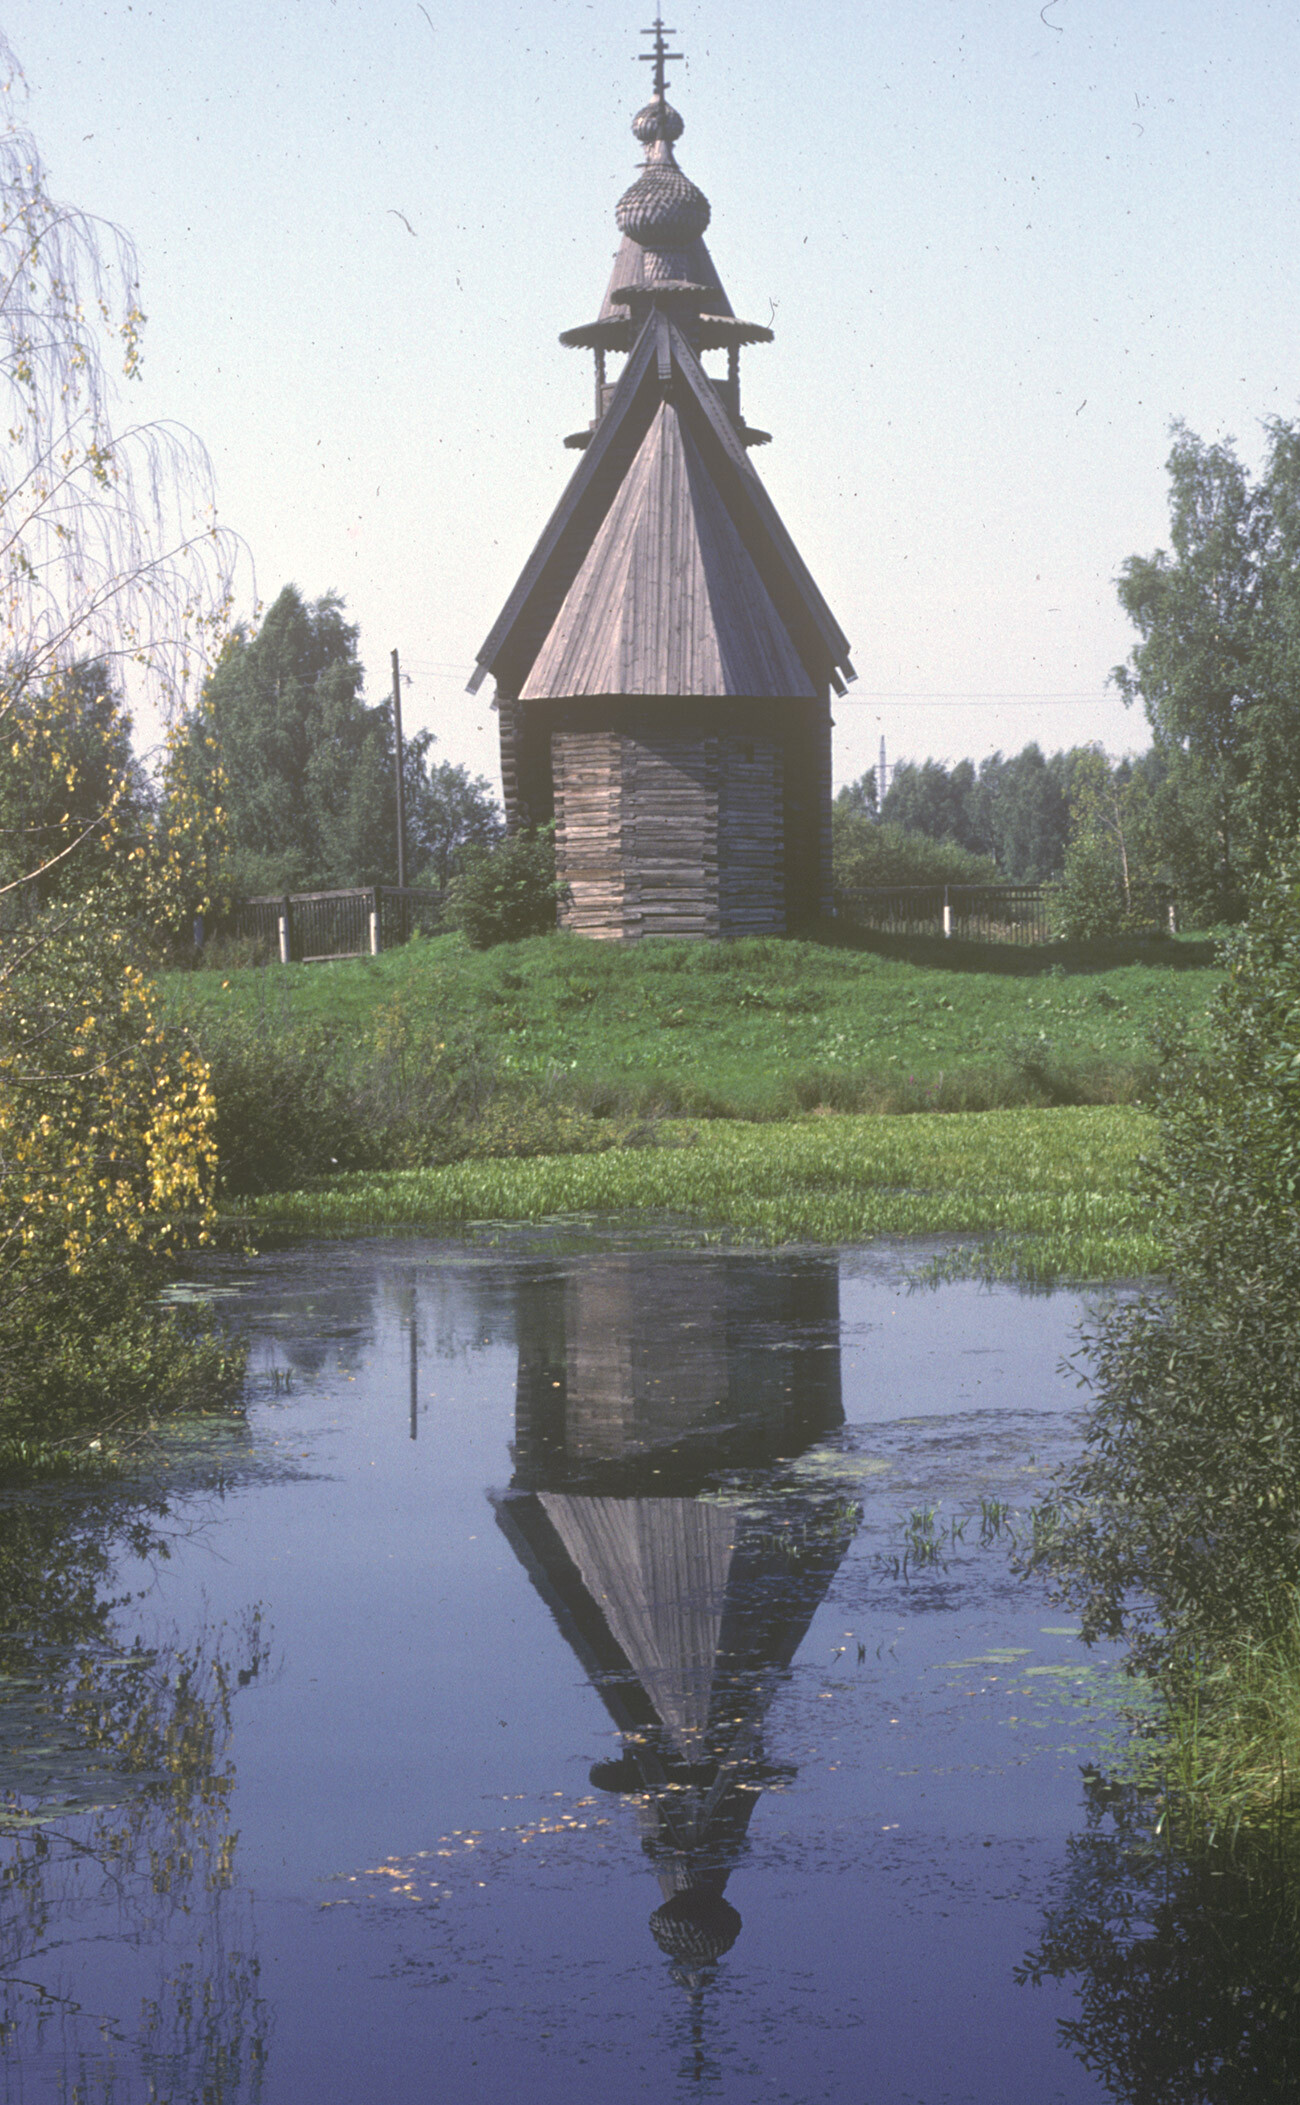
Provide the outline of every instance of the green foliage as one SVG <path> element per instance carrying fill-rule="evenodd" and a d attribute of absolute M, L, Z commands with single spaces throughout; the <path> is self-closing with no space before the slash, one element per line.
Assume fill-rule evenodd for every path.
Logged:
<path fill-rule="evenodd" d="M 553 931 L 563 888 L 556 879 L 554 825 L 515 833 L 491 848 L 470 847 L 448 889 L 446 920 L 450 927 L 461 929 L 473 948 L 481 950 Z"/>
<path fill-rule="evenodd" d="M 978 844 L 996 857 L 999 870 L 1007 882 L 1047 882 L 1061 870 L 1068 824 L 1068 794 L 1074 754 L 1059 751 L 1045 758 L 1036 743 L 1029 743 L 1019 754 L 1005 758 L 997 752 L 980 763 L 972 804 L 972 824 Z"/>
<path fill-rule="evenodd" d="M 212 794 L 225 800 L 229 885 L 235 896 L 389 881 L 396 848 L 391 726 L 387 708 L 368 708 L 360 698 L 364 675 L 356 654 L 356 629 L 344 620 L 341 600 L 333 593 L 307 604 L 294 586 L 285 586 L 255 633 L 241 626 L 231 634 L 183 731 L 189 770 L 213 782 Z"/>
<path fill-rule="evenodd" d="M 205 1238 L 211 1223 L 214 1109 L 206 1072 L 182 1030 L 164 1028 L 123 933 L 94 900 L 84 907 L 54 906 L 0 941 L 0 1175 L 0 1443 L 15 1436 L 59 1439 L 87 1423 L 98 1429 L 178 1406 L 200 1408 L 237 1385 L 242 1360 L 153 1306 L 161 1264 L 167 1256 Z"/>
<path fill-rule="evenodd" d="M 879 816 L 887 826 L 936 842 L 944 842 L 995 863 L 997 876 L 1008 882 L 1042 882 L 1056 875 L 1061 867 L 1068 827 L 1068 790 L 1074 755 L 1058 752 L 1046 760 L 1037 745 L 1032 743 L 1010 758 L 996 752 L 978 765 L 966 759 L 952 766 L 932 759 L 896 764 Z M 836 812 L 877 813 L 877 786 L 872 770 L 837 797 Z"/>
<path fill-rule="evenodd" d="M 949 840 L 932 839 L 889 822 L 877 822 L 839 801 L 832 811 L 834 876 L 837 889 L 851 899 L 852 892 L 877 887 L 952 883 L 985 884 L 998 881 L 993 860 L 976 856 Z"/>
<path fill-rule="evenodd" d="M 71 1293 L 61 1281 L 23 1291 L 0 1320 L 0 1375 L 4 1384 L 0 1426 L 0 1484 L 101 1473 L 130 1432 L 173 1413 L 197 1414 L 227 1410 L 243 1379 L 245 1356 L 241 1346 L 219 1339 L 202 1313 L 158 1307 L 159 1272 L 120 1265 L 102 1268 Z"/>
<path fill-rule="evenodd" d="M 407 746 L 405 785 L 408 873 L 409 880 L 444 892 L 471 848 L 493 848 L 501 838 L 503 823 L 489 784 L 484 777 L 471 777 L 464 766 L 447 762 L 435 763 L 427 756 L 432 734 L 422 733 Z"/>
<path fill-rule="evenodd" d="M 1094 1389 L 1084 1453 L 1059 1488 L 1056 1581 L 1081 1612 L 1086 1635 L 1127 1636 L 1134 1662 L 1179 1688 L 1240 1644 L 1264 1642 L 1291 1625 L 1300 1573 L 1300 952 L 1300 851 L 1292 849 L 1261 885 L 1247 925 L 1227 946 L 1228 977 L 1214 1010 L 1209 1046 L 1201 1053 L 1170 1033 L 1160 1102 L 1163 1148 L 1147 1175 L 1147 1196 L 1170 1257 L 1168 1294 L 1120 1306 L 1091 1340 L 1090 1379 Z"/>
<path fill-rule="evenodd" d="M 1132 1196 L 1133 1170 L 1149 1121 L 1132 1108 L 997 1112 L 906 1118 L 820 1118 L 759 1126 L 733 1122 L 667 1125 L 627 1137 L 634 1144 L 526 1160 L 476 1159 L 401 1174 L 344 1176 L 325 1189 L 258 1200 L 254 1219 L 300 1232 L 339 1232 L 373 1225 L 457 1225 L 484 1220 L 540 1221 L 557 1216 L 667 1215 L 761 1243 L 862 1241 L 879 1235 L 960 1235 L 997 1238 L 967 1251 L 967 1270 L 1028 1280 L 1122 1277 L 1151 1269 L 1164 1255 Z"/>
<path fill-rule="evenodd" d="M 836 797 L 834 808 L 842 812 L 850 812 L 874 819 L 878 816 L 878 787 L 876 770 L 870 769 L 854 782 L 841 788 Z"/>
<path fill-rule="evenodd" d="M 168 763 L 169 802 L 223 811 L 226 845 L 223 891 L 232 897 L 396 882 L 396 809 L 391 704 L 369 707 L 362 699 L 364 675 L 356 653 L 357 630 L 346 621 L 336 593 L 307 604 L 294 586 L 286 586 L 254 632 L 241 626 L 230 636 L 194 710 L 184 720 Z M 405 743 L 403 755 L 407 880 L 445 889 L 469 845 L 493 845 L 501 831 L 500 817 L 487 782 L 456 765 L 432 761 L 433 734 L 426 729 Z"/>
<path fill-rule="evenodd" d="M 130 850 L 145 837 L 151 816 L 150 786 L 132 753 L 130 723 L 113 692 L 105 666 L 95 661 L 73 665 L 64 675 L 52 674 L 14 696 L 0 747 L 0 884 L 37 873 L 28 896 L 45 900 L 82 897 L 89 886 L 110 882 L 129 893 L 122 903 L 129 909 Z"/>
<path fill-rule="evenodd" d="M 1121 572 L 1119 595 L 1140 639 L 1114 677 L 1127 702 L 1142 701 L 1166 778 L 1159 799 L 1163 833 L 1181 895 L 1209 919 L 1238 918 L 1250 883 L 1267 865 L 1273 842 L 1290 837 L 1300 825 L 1300 425 L 1270 420 L 1267 453 L 1261 477 L 1253 482 L 1229 442 L 1212 446 L 1177 424 L 1168 461 L 1171 549 L 1129 558 Z"/>
<path fill-rule="evenodd" d="M 1071 827 L 1062 876 L 1052 899 L 1054 931 L 1067 941 L 1090 941 L 1116 937 L 1152 926 L 1152 890 L 1162 868 L 1161 843 L 1147 769 L 1126 762 L 1114 768 L 1098 746 L 1075 753 L 1070 786 Z M 1161 932 L 1158 914 L 1154 926 Z"/>

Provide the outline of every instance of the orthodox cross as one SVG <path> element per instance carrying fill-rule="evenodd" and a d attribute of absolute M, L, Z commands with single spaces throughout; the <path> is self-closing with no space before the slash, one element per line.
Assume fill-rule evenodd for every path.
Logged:
<path fill-rule="evenodd" d="M 652 28 L 643 29 L 642 34 L 655 37 L 654 50 L 638 55 L 642 62 L 653 63 L 655 67 L 654 94 L 660 98 L 664 96 L 667 84 L 664 72 L 665 62 L 683 59 L 683 54 L 668 51 L 665 39 L 665 26 L 659 16 Z M 668 28 L 666 32 L 667 37 L 676 34 L 675 30 Z"/>

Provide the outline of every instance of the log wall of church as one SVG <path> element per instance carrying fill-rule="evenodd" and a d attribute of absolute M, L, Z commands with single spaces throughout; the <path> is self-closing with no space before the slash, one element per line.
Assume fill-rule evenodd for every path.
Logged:
<path fill-rule="evenodd" d="M 593 936 L 629 940 L 657 934 L 698 938 L 780 932 L 785 928 L 785 743 L 770 703 L 711 706 L 698 701 L 683 709 L 621 710 L 615 724 L 597 728 L 584 708 L 561 714 L 550 732 L 559 871 L 570 892 L 563 925 Z"/>
<path fill-rule="evenodd" d="M 620 941 L 665 934 L 699 939 L 788 932 L 830 912 L 830 721 L 828 700 L 608 699 L 566 703 L 523 703 L 499 699 L 507 817 L 512 828 L 556 819 L 557 872 L 569 890 L 561 925 L 592 937 Z"/>

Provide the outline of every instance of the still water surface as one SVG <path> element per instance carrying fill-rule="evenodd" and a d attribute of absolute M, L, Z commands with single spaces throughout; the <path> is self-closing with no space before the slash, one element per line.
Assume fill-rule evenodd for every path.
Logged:
<path fill-rule="evenodd" d="M 13 2100 L 429 2101 L 837 2101 L 837 2105 L 1046 2105 L 1131 2094 L 1063 2031 L 1093 2010 L 1078 1977 L 1024 1979 L 1096 1831 L 1083 1776 L 1114 1728 L 1114 1660 L 1086 1653 L 1038 1588 L 1011 1575 L 1008 1536 L 1075 1435 L 1078 1387 L 1060 1367 L 1083 1311 L 1079 1299 L 958 1285 L 909 1292 L 899 1252 L 767 1256 L 530 1237 L 494 1241 L 329 1243 L 213 1267 L 204 1282 L 254 1346 L 248 1432 L 168 1446 L 166 1510 L 142 1496 L 9 1510 L 0 1759 L 10 1799 L 0 1898 L 5 2003 L 0 2059 Z"/>

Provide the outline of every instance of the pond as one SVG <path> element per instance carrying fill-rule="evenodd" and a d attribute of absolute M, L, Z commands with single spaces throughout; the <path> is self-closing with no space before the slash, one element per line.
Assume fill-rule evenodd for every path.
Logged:
<path fill-rule="evenodd" d="M 253 1345 L 247 1427 L 170 1438 L 138 1487 L 12 1502 L 1 1515 L 2 2061 L 12 2099 L 555 2101 L 1019 2101 L 1284 2094 L 1193 2087 L 1217 1996 L 1227 2039 L 1243 2005 L 1217 1919 L 1198 1962 L 1168 1861 L 1152 1868 L 1101 1772 L 1122 1696 L 1112 1655 L 1085 1652 L 1065 1619 L 1010 1564 L 1045 1475 L 1076 1440 L 1078 1297 L 908 1283 L 914 1250 L 776 1255 L 542 1233 L 470 1240 L 335 1242 L 209 1265 L 200 1283 Z M 1211 1921 L 1189 1887 L 1187 1919 Z"/>

